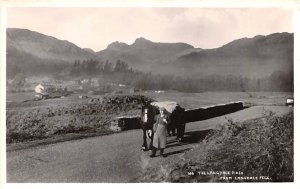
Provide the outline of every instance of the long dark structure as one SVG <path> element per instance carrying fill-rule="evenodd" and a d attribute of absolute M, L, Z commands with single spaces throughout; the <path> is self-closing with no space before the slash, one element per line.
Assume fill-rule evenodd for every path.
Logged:
<path fill-rule="evenodd" d="M 116 118 L 111 124 L 111 129 L 117 131 L 136 129 L 141 128 L 143 131 L 143 141 L 142 150 L 147 150 L 152 147 L 153 135 L 148 137 L 152 140 L 150 140 L 150 146 L 148 146 L 147 141 L 147 131 L 152 132 L 154 121 L 154 117 L 158 112 L 158 107 L 162 106 L 166 107 L 169 117 L 170 122 L 168 125 L 168 133 L 172 136 L 176 135 L 179 142 L 182 141 L 185 133 L 185 129 L 186 123 L 200 121 L 209 119 L 232 113 L 241 110 L 245 108 L 242 102 L 232 102 L 224 104 L 220 104 L 211 106 L 194 109 L 190 109 L 186 110 L 178 105 L 176 102 L 167 102 L 152 102 L 152 103 L 142 107 L 141 116 L 124 116 Z"/>
<path fill-rule="evenodd" d="M 228 114 L 244 109 L 243 103 L 241 102 L 230 102 L 230 103 L 214 105 L 213 106 L 203 107 L 195 109 L 191 109 L 185 110 L 185 123 L 200 121 L 210 119 L 216 117 L 217 117 Z"/>

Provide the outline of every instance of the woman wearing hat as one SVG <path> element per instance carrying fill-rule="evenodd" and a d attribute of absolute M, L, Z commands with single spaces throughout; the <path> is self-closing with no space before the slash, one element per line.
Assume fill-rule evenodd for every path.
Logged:
<path fill-rule="evenodd" d="M 151 153 L 150 157 L 155 157 L 155 156 L 157 149 L 160 149 L 160 155 L 164 156 L 162 157 L 167 157 L 163 154 L 164 152 L 164 148 L 166 147 L 167 137 L 167 130 L 168 118 L 166 114 L 166 109 L 162 107 L 159 108 L 160 114 L 155 116 L 155 121 L 156 121 L 153 127 L 154 136 L 153 137 L 153 142 L 152 155 Z"/>

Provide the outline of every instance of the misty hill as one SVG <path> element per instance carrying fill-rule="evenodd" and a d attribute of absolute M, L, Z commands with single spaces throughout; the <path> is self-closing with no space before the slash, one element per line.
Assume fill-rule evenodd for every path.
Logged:
<path fill-rule="evenodd" d="M 126 62 L 133 68 L 145 71 L 150 71 L 154 73 L 165 74 L 171 74 L 183 76 L 204 77 L 210 75 L 239 75 L 253 78 L 257 77 L 260 78 L 269 76 L 275 71 L 281 70 L 286 73 L 291 72 L 293 68 L 293 34 L 289 33 L 275 33 L 267 36 L 259 35 L 253 38 L 244 38 L 233 41 L 219 48 L 209 49 L 194 48 L 194 47 L 185 43 L 156 43 L 143 38 L 138 38 L 134 43 L 130 45 L 120 42 L 115 42 L 111 44 L 105 50 L 95 53 L 103 60 L 108 60 L 115 63 L 119 59 Z"/>
<path fill-rule="evenodd" d="M 8 55 L 11 59 L 17 54 L 22 54 L 25 56 L 31 56 L 31 58 L 35 58 L 43 60 L 43 59 L 52 60 L 50 59 L 56 60 L 60 60 L 66 62 L 72 62 L 76 60 L 81 60 L 88 59 L 97 58 L 94 54 L 83 49 L 82 49 L 74 44 L 65 40 L 60 40 L 56 38 L 49 36 L 36 32 L 25 29 L 7 28 L 7 47 Z"/>
<path fill-rule="evenodd" d="M 98 58 L 94 53 L 84 50 L 72 43 L 65 40 L 62 40 L 36 32 L 25 29 L 8 28 L 6 33 L 7 35 L 7 77 L 14 77 L 17 73 L 28 74 L 34 74 L 41 73 L 45 74 L 62 72 L 68 65 L 73 64 L 75 60 L 97 59 Z"/>
<path fill-rule="evenodd" d="M 92 54 L 96 53 L 95 52 L 93 49 L 89 48 L 84 48 L 82 49 Z"/>
<path fill-rule="evenodd" d="M 137 38 L 134 43 L 130 45 L 120 42 L 115 42 L 107 46 L 105 50 L 97 52 L 87 48 L 83 49 L 70 42 L 35 32 L 25 29 L 7 29 L 7 69 L 8 75 L 20 72 L 39 70 L 61 72 L 64 65 L 73 65 L 75 60 L 99 59 L 102 63 L 107 60 L 114 64 L 119 60 L 127 63 L 130 68 L 136 69 L 157 74 L 171 74 L 179 76 L 199 78 L 214 75 L 231 75 L 242 76 L 252 78 L 259 78 L 268 77 L 276 71 L 281 71 L 289 74 L 293 69 L 293 34 L 289 33 L 276 33 L 266 36 L 257 36 L 253 38 L 244 38 L 235 40 L 219 48 L 211 49 L 205 49 L 197 48 L 185 43 L 167 43 L 153 42 L 144 38 Z"/>
<path fill-rule="evenodd" d="M 275 71 L 279 70 L 287 73 L 293 70 L 293 50 L 294 40 L 293 34 L 287 33 L 275 33 L 267 36 L 262 36 L 260 35 L 253 38 L 244 38 L 233 41 L 219 48 L 205 50 L 198 52 L 194 52 L 186 54 L 178 58 L 176 61 L 172 62 L 172 65 L 176 67 L 175 70 L 184 70 L 190 74 L 203 75 L 203 76 L 210 75 L 241 75 L 249 77 L 259 77 L 259 78 L 271 75 Z"/>
<path fill-rule="evenodd" d="M 104 60 L 108 60 L 114 62 L 119 59 L 123 61 L 128 62 L 131 67 L 138 69 L 145 69 L 149 71 L 153 71 L 157 65 L 160 65 L 165 62 L 169 61 L 175 57 L 176 57 L 176 54 L 181 53 L 188 50 L 192 50 L 195 48 L 189 44 L 183 43 L 161 43 L 153 42 L 144 38 L 137 38 L 133 44 L 129 45 L 125 43 L 119 42 L 115 42 L 111 44 L 104 50 L 97 52 L 98 57 Z"/>

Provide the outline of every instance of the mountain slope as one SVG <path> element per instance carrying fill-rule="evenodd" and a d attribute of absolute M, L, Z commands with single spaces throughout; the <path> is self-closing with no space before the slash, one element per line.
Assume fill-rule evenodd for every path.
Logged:
<path fill-rule="evenodd" d="M 151 72 L 155 74 L 164 74 L 181 76 L 186 77 L 205 77 L 211 75 L 230 75 L 241 76 L 251 78 L 259 78 L 268 77 L 273 73 L 277 71 L 288 73 L 293 72 L 293 55 L 294 35 L 290 33 L 276 33 L 266 36 L 257 36 L 253 38 L 244 38 L 235 40 L 219 48 L 211 49 L 203 49 L 197 48 L 185 43 L 165 43 L 153 42 L 143 38 L 136 39 L 134 43 L 130 45 L 120 42 L 115 42 L 111 44 L 104 50 L 96 53 L 87 48 L 83 49 L 67 41 L 61 40 L 25 29 L 15 29 L 9 28 L 7 31 L 7 71 L 12 74 L 26 70 L 30 70 L 34 69 L 43 70 L 51 69 L 61 71 L 61 66 L 71 64 L 76 60 L 97 59 L 103 62 L 107 60 L 112 63 L 116 63 L 119 60 L 126 62 L 131 68 L 141 70 L 145 72 Z"/>
<path fill-rule="evenodd" d="M 134 43 L 130 45 L 124 43 L 116 42 L 109 45 L 105 50 L 97 52 L 98 57 L 113 62 L 117 61 L 119 59 L 126 62 L 131 66 L 137 69 L 145 68 L 150 69 L 154 66 L 154 67 L 168 61 L 173 58 L 177 54 L 187 50 L 193 49 L 193 46 L 185 43 L 159 43 L 153 42 L 144 38 L 137 38 Z"/>
<path fill-rule="evenodd" d="M 210 75 L 239 75 L 252 78 L 257 78 L 268 77 L 274 72 L 279 70 L 287 73 L 293 71 L 293 34 L 289 33 L 275 33 L 267 36 L 259 35 L 253 38 L 244 38 L 235 40 L 219 48 L 211 49 L 200 49 L 184 43 L 156 43 L 143 38 L 139 38 L 131 45 L 119 42 L 115 42 L 111 44 L 104 50 L 96 53 L 98 57 L 104 60 L 108 60 L 111 62 L 115 62 L 119 59 L 126 62 L 133 68 L 145 71 L 150 71 L 154 73 L 179 75 L 181 76 L 204 77 Z"/>
<path fill-rule="evenodd" d="M 64 40 L 60 40 L 53 37 L 49 36 L 36 32 L 25 29 L 7 28 L 7 51 L 10 52 L 7 56 L 14 56 L 14 52 L 18 50 L 18 54 L 23 53 L 32 55 L 32 58 L 46 59 L 51 60 L 51 59 L 55 60 L 59 60 L 67 62 L 72 62 L 76 60 L 91 59 L 96 59 L 95 54 L 88 52 L 80 48 L 74 44 Z"/>
<path fill-rule="evenodd" d="M 239 75 L 251 77 L 261 77 L 268 76 L 275 71 L 280 70 L 284 72 L 290 72 L 293 68 L 293 34 L 287 33 L 276 33 L 266 36 L 257 36 L 253 38 L 246 38 L 235 40 L 219 48 L 200 51 L 201 52 L 194 52 L 181 56 L 172 63 L 178 69 L 183 69 L 190 73 L 201 75 Z"/>

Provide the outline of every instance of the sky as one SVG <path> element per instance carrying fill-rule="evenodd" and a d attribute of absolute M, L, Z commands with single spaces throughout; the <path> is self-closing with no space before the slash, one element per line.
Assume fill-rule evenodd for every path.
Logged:
<path fill-rule="evenodd" d="M 82 48 L 90 48 L 97 52 L 104 49 L 111 43 L 117 41 L 132 44 L 136 38 L 143 37 L 154 42 L 185 42 L 197 48 L 202 48 L 206 49 L 219 47 L 232 41 L 240 38 L 249 37 L 253 37 L 257 35 L 266 35 L 277 32 L 293 32 L 293 14 L 292 9 L 286 8 L 169 8 L 153 8 L 149 7 L 141 8 L 119 8 L 115 7 L 105 8 L 83 8 L 79 7 L 75 8 L 57 8 L 49 7 L 43 8 L 21 7 L 7 8 L 7 28 L 24 28 L 42 33 L 63 40 L 67 40 Z"/>

